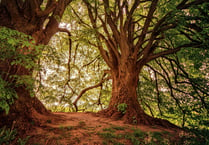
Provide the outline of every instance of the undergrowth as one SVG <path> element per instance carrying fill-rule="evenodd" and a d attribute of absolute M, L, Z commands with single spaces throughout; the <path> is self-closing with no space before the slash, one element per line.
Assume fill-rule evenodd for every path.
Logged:
<path fill-rule="evenodd" d="M 130 132 L 125 132 L 125 131 L 118 133 L 116 132 L 119 130 L 123 130 L 125 129 L 120 127 L 114 126 L 109 127 L 111 128 L 105 128 L 104 127 L 103 132 L 98 132 L 97 135 L 99 135 L 102 139 L 103 137 L 103 145 L 107 145 L 111 144 L 116 145 L 123 145 L 127 144 L 140 145 L 209 145 L 209 131 L 207 130 L 187 129 L 187 133 L 183 133 L 178 136 L 180 137 L 176 137 L 176 138 L 166 131 L 158 132 L 144 132 L 141 130 L 136 128 L 132 128 Z"/>
<path fill-rule="evenodd" d="M 20 138 L 17 137 L 18 133 L 17 133 L 16 129 L 10 129 L 5 126 L 1 128 L 0 129 L 0 145 L 8 145 L 12 144 L 21 145 L 25 145 L 30 137 L 31 136 L 28 136 L 25 138 L 24 139 Z"/>
<path fill-rule="evenodd" d="M 97 135 L 103 139 L 103 145 L 124 145 L 128 144 L 139 145 L 209 145 L 209 131 L 205 129 L 199 130 L 201 129 L 187 129 L 178 136 L 172 136 L 172 134 L 166 131 L 158 132 L 145 132 L 137 128 L 132 128 L 125 126 L 119 126 L 109 125 L 111 126 L 107 128 L 103 128 L 101 131 L 97 132 Z M 30 138 L 30 135 L 25 138 L 20 138 L 16 129 L 10 129 L 5 126 L 1 128 L 0 129 L 0 144 L 7 145 L 13 144 L 18 145 L 23 145 L 27 144 L 27 143 Z M 67 133 L 68 131 L 68 135 L 71 136 L 71 134 L 69 134 L 74 127 L 71 126 L 67 127 L 60 126 L 59 128 L 64 132 L 62 133 Z M 73 141 L 78 143 L 81 141 L 79 138 L 75 137 L 71 139 L 73 140 Z M 57 141 L 60 141 L 65 138 L 69 136 L 63 136 L 59 138 L 57 138 Z M 83 125 L 83 122 L 78 124 L 82 124 L 81 129 Z M 94 135 L 94 131 L 90 133 Z"/>

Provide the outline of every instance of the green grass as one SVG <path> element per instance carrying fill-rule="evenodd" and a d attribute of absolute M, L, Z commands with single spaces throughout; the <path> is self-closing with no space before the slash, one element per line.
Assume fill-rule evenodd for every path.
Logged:
<path fill-rule="evenodd" d="M 69 130 L 73 130 L 75 128 L 72 126 L 67 126 L 66 128 L 69 132 Z"/>
<path fill-rule="evenodd" d="M 59 129 L 63 131 L 67 131 L 75 129 L 75 127 L 73 126 L 61 126 L 63 125 L 59 126 Z M 53 130 L 55 128 L 50 129 Z"/>
<path fill-rule="evenodd" d="M 147 135 L 144 131 L 143 133 L 140 129 L 135 129 L 133 133 L 133 136 L 141 139 L 145 138 L 146 134 Z"/>
<path fill-rule="evenodd" d="M 195 145 L 209 145 L 209 130 L 205 129 L 185 129 L 190 133 L 185 134 L 184 133 L 181 137 L 178 145 L 184 144 Z"/>
<path fill-rule="evenodd" d="M 105 139 L 116 138 L 117 137 L 114 133 L 108 132 L 98 132 L 97 134 L 101 137 Z"/>
<path fill-rule="evenodd" d="M 78 123 L 78 127 L 82 127 L 86 126 L 86 123 L 84 121 L 81 121 Z"/>
<path fill-rule="evenodd" d="M 25 145 L 29 139 L 30 137 L 31 136 L 27 136 L 27 137 L 23 139 L 19 138 L 18 139 L 17 143 L 19 144 L 17 145 Z"/>
<path fill-rule="evenodd" d="M 151 137 L 158 140 L 162 140 L 163 139 L 162 136 L 162 132 L 152 132 L 151 135 Z"/>
<path fill-rule="evenodd" d="M 125 130 L 126 127 L 120 126 L 116 126 L 112 125 L 111 128 L 117 130 Z"/>
<path fill-rule="evenodd" d="M 13 130 L 11 129 L 6 128 L 6 126 L 5 126 L 1 128 L 0 129 L 0 144 L 9 144 L 16 138 L 17 132 L 14 128 Z"/>
<path fill-rule="evenodd" d="M 167 139 L 168 135 L 165 139 L 164 136 L 165 136 L 169 133 L 167 132 L 143 132 L 142 130 L 138 129 L 132 129 L 132 132 L 121 132 L 117 134 L 115 131 L 116 130 L 124 130 L 124 127 L 119 127 L 111 126 L 111 128 L 105 128 L 104 127 L 103 132 L 98 132 L 97 135 L 104 139 L 103 142 L 104 145 L 108 145 L 111 144 L 116 145 L 120 145 L 124 144 L 120 142 L 122 138 L 124 142 L 124 139 L 128 141 L 126 142 L 129 142 L 134 145 L 164 145 L 171 144 L 168 138 Z"/>
<path fill-rule="evenodd" d="M 103 128 L 103 131 L 114 132 L 116 131 L 111 128 Z"/>
<path fill-rule="evenodd" d="M 45 121 L 48 123 L 49 123 L 53 122 L 50 120 Z"/>

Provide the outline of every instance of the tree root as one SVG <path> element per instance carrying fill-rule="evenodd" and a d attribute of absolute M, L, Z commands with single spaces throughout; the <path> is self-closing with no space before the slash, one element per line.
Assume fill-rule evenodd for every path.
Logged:
<path fill-rule="evenodd" d="M 155 118 L 150 116 L 145 113 L 143 112 L 145 111 L 139 110 L 137 112 L 137 109 L 135 110 L 125 112 L 124 114 L 120 112 L 115 109 L 108 109 L 110 108 L 103 110 L 97 113 L 99 114 L 99 115 L 110 118 L 117 120 L 122 120 L 126 123 L 139 125 L 156 126 L 160 126 L 165 128 L 169 128 L 180 129 L 180 127 L 179 127 L 174 124 L 173 124 L 166 120 L 158 118 Z"/>

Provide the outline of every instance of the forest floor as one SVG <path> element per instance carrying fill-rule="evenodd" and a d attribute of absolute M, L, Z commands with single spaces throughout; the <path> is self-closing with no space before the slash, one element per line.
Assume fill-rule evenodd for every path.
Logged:
<path fill-rule="evenodd" d="M 65 113 L 59 112 L 57 113 L 53 113 L 53 116 L 48 117 L 46 116 L 40 116 L 40 119 L 42 119 L 42 123 L 38 126 L 34 126 L 34 128 L 27 132 L 25 138 L 27 138 L 27 144 L 32 145 L 103 145 L 101 144 L 108 145 L 120 145 L 125 144 L 123 145 L 154 144 L 169 144 L 175 142 L 179 139 L 179 134 L 181 134 L 183 130 L 170 128 L 165 128 L 158 126 L 152 126 L 134 125 L 126 124 L 119 120 L 113 120 L 109 118 L 105 118 L 93 113 Z"/>

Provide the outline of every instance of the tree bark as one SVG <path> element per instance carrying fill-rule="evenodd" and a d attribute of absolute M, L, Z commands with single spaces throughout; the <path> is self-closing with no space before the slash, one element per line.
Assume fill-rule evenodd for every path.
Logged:
<path fill-rule="evenodd" d="M 178 127 L 165 120 L 154 118 L 145 113 L 139 102 L 136 89 L 138 84 L 140 70 L 136 68 L 136 66 L 133 61 L 129 60 L 122 63 L 124 64 L 119 66 L 118 70 L 112 70 L 112 95 L 108 108 L 99 112 L 99 113 L 112 118 L 115 119 L 121 119 L 125 121 L 123 122 L 134 124 L 153 125 L 157 125 L 167 127 L 174 127 L 174 128 Z M 120 105 L 126 105 L 125 110 L 120 110 Z"/>
<path fill-rule="evenodd" d="M 41 10 L 41 5 L 44 0 L 24 0 L 26 1 L 12 0 L 8 1 L 6 0 L 2 0 L 0 3 L 0 26 L 4 26 L 24 33 L 33 37 L 37 45 L 42 44 L 46 45 L 54 34 L 59 31 L 59 20 L 62 16 L 66 7 L 73 0 L 60 0 L 56 1 L 52 0 L 48 0 L 46 6 L 45 10 Z M 10 107 L 9 115 L 6 115 L 4 111 L 0 112 L 0 116 L 1 120 L 0 123 L 0 127 L 5 125 L 10 126 L 15 122 L 15 126 L 19 131 L 23 131 L 27 130 L 31 127 L 31 123 L 35 125 L 40 125 L 44 120 L 43 118 L 47 119 L 50 115 L 50 113 L 44 106 L 36 97 L 32 97 L 26 85 L 19 86 L 13 86 L 16 92 L 18 97 L 15 101 Z M 0 63 L 0 74 L 2 78 L 6 81 L 10 82 L 12 80 L 9 80 L 10 76 L 15 75 L 21 76 L 22 75 L 32 76 L 32 70 L 27 69 L 23 66 L 19 65 L 10 65 L 11 60 L 7 60 Z M 47 20 L 49 21 L 47 24 L 43 23 Z M 7 76 L 4 75 L 7 74 Z"/>
<path fill-rule="evenodd" d="M 88 13 L 88 17 L 91 23 L 91 27 L 95 30 L 97 39 L 97 44 L 92 46 L 97 46 L 104 60 L 111 70 L 112 84 L 112 97 L 108 108 L 100 113 L 105 114 L 114 118 L 122 118 L 127 122 L 131 123 L 135 122 L 150 125 L 150 124 L 169 125 L 170 123 L 160 119 L 156 119 L 147 115 L 141 107 L 138 101 L 136 93 L 137 84 L 139 77 L 140 71 L 144 65 L 151 61 L 163 56 L 176 53 L 183 48 L 195 47 L 199 47 L 204 43 L 200 39 L 193 43 L 192 39 L 186 29 L 182 31 L 186 34 L 181 35 L 186 38 L 187 37 L 189 42 L 185 41 L 182 45 L 170 43 L 166 43 L 167 39 L 165 33 L 177 28 L 179 20 L 171 22 L 169 21 L 173 16 L 177 16 L 176 9 L 181 10 L 185 9 L 189 10 L 188 8 L 196 4 L 203 4 L 206 0 L 197 0 L 190 2 L 184 0 L 164 14 L 164 16 L 158 18 L 160 19 L 155 20 L 158 16 L 158 12 L 156 11 L 159 7 L 159 0 L 145 1 L 139 1 L 135 0 L 132 4 L 125 1 L 122 2 L 116 1 L 103 0 L 96 5 L 87 0 L 83 0 L 86 6 Z M 137 11 L 137 7 L 144 5 L 142 3 L 147 3 L 146 13 Z M 121 104 L 127 104 L 126 111 L 120 111 L 119 106 Z M 195 30 L 200 32 L 200 28 L 193 28 L 190 25 L 192 33 L 196 34 Z M 101 8 L 104 13 L 102 14 L 94 10 Z M 136 12 L 139 16 L 135 17 Z M 185 24 L 189 23 L 185 20 Z M 183 24 L 179 24 L 182 28 Z M 194 18 L 199 19 L 199 16 Z M 102 46 L 104 42 L 105 47 Z M 88 43 L 92 45 L 92 42 Z M 81 23 L 86 24 L 81 21 Z"/>
<path fill-rule="evenodd" d="M 13 75 L 17 75 L 20 76 L 24 75 L 31 76 L 32 74 L 32 70 L 27 69 L 24 67 L 20 65 L 11 65 L 9 60 L 5 60 L 7 61 L 1 61 L 0 64 L 0 74 L 3 80 L 11 84 L 16 93 L 18 97 L 10 107 L 10 108 L 8 116 L 4 111 L 0 112 L 0 116 L 1 120 L 0 123 L 0 127 L 4 126 L 5 125 L 9 127 L 10 127 L 13 123 L 15 128 L 17 128 L 20 132 L 24 133 L 27 129 L 31 128 L 31 122 L 35 125 L 40 125 L 42 121 L 40 116 L 45 116 L 50 115 L 50 113 L 44 106 L 36 97 L 32 97 L 29 90 L 28 90 L 26 85 L 25 84 L 21 85 L 16 85 L 16 81 Z"/>

